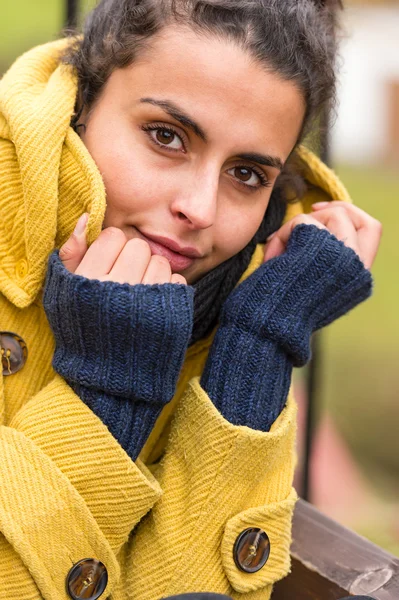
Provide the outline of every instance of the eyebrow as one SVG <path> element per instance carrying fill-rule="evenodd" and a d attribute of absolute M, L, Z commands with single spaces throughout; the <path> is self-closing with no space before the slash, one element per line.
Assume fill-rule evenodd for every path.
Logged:
<path fill-rule="evenodd" d="M 267 155 L 260 154 L 254 153 L 244 153 L 236 156 L 241 159 L 272 167 L 282 171 L 284 164 L 280 158 Z"/>
<path fill-rule="evenodd" d="M 189 128 L 206 143 L 208 142 L 208 138 L 205 132 L 200 125 L 199 125 L 181 109 L 174 103 L 168 100 L 160 100 L 149 97 L 140 98 L 140 103 L 148 103 L 161 108 L 168 114 L 182 124 Z M 236 156 L 239 157 L 238 158 L 263 165 L 282 170 L 284 166 L 283 162 L 280 158 L 256 153 L 243 153 Z"/>
<path fill-rule="evenodd" d="M 208 140 L 207 136 L 202 128 L 192 119 L 174 103 L 166 100 L 157 100 L 153 98 L 146 97 L 140 99 L 140 103 L 149 103 L 153 105 L 158 106 L 175 119 L 184 125 L 188 127 L 199 137 L 205 142 L 209 141 Z"/>

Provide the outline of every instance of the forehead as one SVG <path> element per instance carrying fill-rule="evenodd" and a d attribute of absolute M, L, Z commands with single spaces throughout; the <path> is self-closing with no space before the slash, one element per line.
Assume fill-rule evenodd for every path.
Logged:
<path fill-rule="evenodd" d="M 233 42 L 208 35 L 200 35 L 187 28 L 170 27 L 163 30 L 151 39 L 149 45 L 129 67 L 116 71 L 111 75 L 109 84 L 120 96 L 121 101 L 130 105 L 143 96 L 167 98 L 181 107 L 200 124 L 207 133 L 210 142 L 227 138 L 230 146 L 239 145 L 241 150 L 244 140 L 251 145 L 268 145 L 268 150 L 283 153 L 287 157 L 295 143 L 300 130 L 305 110 L 303 99 L 299 90 L 293 82 L 287 81 L 267 68 L 267 63 L 263 64 Z"/>

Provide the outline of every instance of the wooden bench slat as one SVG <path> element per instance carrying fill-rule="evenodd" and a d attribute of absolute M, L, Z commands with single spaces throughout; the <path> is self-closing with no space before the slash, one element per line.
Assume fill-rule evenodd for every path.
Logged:
<path fill-rule="evenodd" d="M 399 559 L 324 515 L 309 503 L 299 500 L 296 507 L 293 524 L 293 542 L 291 547 L 292 571 L 289 576 L 276 585 L 273 595 L 273 600 L 335 600 L 347 595 L 369 595 L 378 600 L 399 600 Z"/>

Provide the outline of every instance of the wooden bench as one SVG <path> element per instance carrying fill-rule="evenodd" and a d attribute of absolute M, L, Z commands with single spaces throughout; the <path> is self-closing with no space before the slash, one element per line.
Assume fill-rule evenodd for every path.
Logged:
<path fill-rule="evenodd" d="M 316 508 L 301 499 L 296 506 L 293 525 L 293 541 L 291 549 L 292 563 L 292 571 L 288 576 L 276 585 L 271 600 L 334 600 L 353 595 L 368 595 L 377 600 L 399 600 L 399 559 L 320 513 Z"/>

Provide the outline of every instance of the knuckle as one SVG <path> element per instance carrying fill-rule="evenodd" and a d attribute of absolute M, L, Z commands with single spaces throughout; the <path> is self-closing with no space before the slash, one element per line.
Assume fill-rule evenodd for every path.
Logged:
<path fill-rule="evenodd" d="M 127 242 L 127 245 L 130 251 L 145 253 L 149 256 L 151 255 L 151 250 L 149 245 L 146 241 L 139 238 L 133 238 Z"/>
<path fill-rule="evenodd" d="M 312 216 L 307 214 L 303 216 L 303 222 L 310 224 L 315 224 L 313 223 L 317 220 Z"/>
<path fill-rule="evenodd" d="M 59 255 L 61 259 L 67 259 L 71 258 L 74 254 L 74 249 L 72 245 L 68 242 L 62 246 L 59 251 Z"/>
<path fill-rule="evenodd" d="M 373 224 L 376 230 L 379 234 L 380 235 L 382 235 L 383 231 L 383 227 L 382 223 L 378 220 L 374 218 L 373 219 Z"/>
<path fill-rule="evenodd" d="M 114 240 L 121 240 L 119 241 L 124 242 L 126 241 L 126 237 L 123 231 L 116 227 L 111 227 L 113 226 L 109 227 L 108 227 L 102 231 L 99 237 L 105 240 L 111 239 Z"/>
<path fill-rule="evenodd" d="M 334 210 L 334 213 L 332 213 L 335 217 L 336 218 L 342 219 L 344 218 L 348 218 L 347 212 L 346 211 L 344 207 L 340 205 L 341 206 L 337 206 Z"/>
<path fill-rule="evenodd" d="M 339 206 L 335 208 L 334 209 L 332 213 L 331 211 L 330 222 L 337 225 L 341 225 L 346 222 L 351 222 L 351 219 L 344 207 Z"/>
<path fill-rule="evenodd" d="M 295 224 L 314 224 L 315 220 L 313 217 L 307 214 L 303 213 L 300 214 L 293 218 L 293 220 Z"/>

